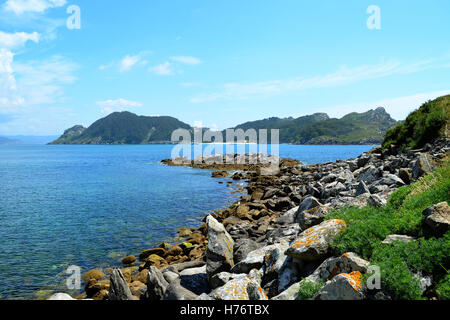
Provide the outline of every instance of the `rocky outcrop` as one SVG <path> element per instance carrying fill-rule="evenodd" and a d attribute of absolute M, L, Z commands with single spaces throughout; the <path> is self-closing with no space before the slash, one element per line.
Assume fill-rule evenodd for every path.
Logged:
<path fill-rule="evenodd" d="M 430 228 L 432 233 L 437 236 L 441 236 L 450 230 L 450 208 L 447 202 L 444 202 L 437 204 L 428 208 L 424 210 L 423 214 L 425 217 L 425 224 Z"/>
<path fill-rule="evenodd" d="M 110 281 L 111 283 L 109 292 L 108 297 L 109 300 L 135 300 L 127 283 L 122 272 L 118 269 L 114 269 L 110 277 Z"/>

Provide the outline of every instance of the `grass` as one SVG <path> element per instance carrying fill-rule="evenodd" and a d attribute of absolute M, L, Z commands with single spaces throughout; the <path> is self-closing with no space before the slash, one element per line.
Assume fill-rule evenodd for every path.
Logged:
<path fill-rule="evenodd" d="M 312 299 L 319 290 L 323 287 L 324 283 L 320 281 L 318 282 L 313 282 L 307 279 L 303 279 L 300 283 L 299 293 L 297 299 L 298 300 L 312 300 Z"/>
<path fill-rule="evenodd" d="M 441 299 L 450 299 L 450 280 L 446 270 L 450 269 L 450 232 L 438 239 L 431 237 L 427 230 L 423 225 L 424 218 L 422 214 L 423 210 L 432 205 L 445 201 L 450 202 L 450 161 L 447 157 L 436 171 L 424 177 L 414 184 L 401 188 L 393 193 L 386 206 L 379 208 L 343 208 L 335 211 L 327 216 L 327 220 L 340 219 L 346 221 L 348 227 L 332 244 L 333 254 L 341 255 L 347 252 L 354 252 L 381 268 L 383 288 L 396 299 L 417 300 L 423 298 L 423 293 L 419 288 L 418 278 L 413 274 L 420 272 L 425 275 L 432 275 L 438 285 L 431 290 Z M 381 243 L 390 234 L 401 234 L 416 237 L 418 241 L 407 243 L 399 242 L 389 245 Z"/>

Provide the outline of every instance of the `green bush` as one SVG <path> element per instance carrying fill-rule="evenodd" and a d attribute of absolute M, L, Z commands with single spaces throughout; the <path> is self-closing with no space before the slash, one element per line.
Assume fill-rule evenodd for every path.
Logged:
<path fill-rule="evenodd" d="M 303 279 L 300 283 L 299 294 L 297 298 L 297 300 L 311 300 L 315 295 L 324 285 L 324 283 L 320 281 L 316 283 L 306 279 Z"/>
<path fill-rule="evenodd" d="M 411 149 L 423 147 L 427 143 L 432 141 L 444 133 L 445 127 L 450 120 L 450 96 L 444 96 L 428 102 L 421 106 L 421 108 L 409 115 L 405 121 L 387 132 L 385 139 L 383 143 L 383 147 L 386 148 L 393 144 L 398 146 L 402 149 Z"/>
<path fill-rule="evenodd" d="M 450 275 L 449 273 L 446 277 L 441 280 L 437 286 L 436 291 L 439 300 L 450 300 Z"/>

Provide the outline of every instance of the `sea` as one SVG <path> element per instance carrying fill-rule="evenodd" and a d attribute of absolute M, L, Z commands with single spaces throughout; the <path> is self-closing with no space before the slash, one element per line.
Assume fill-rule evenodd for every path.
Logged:
<path fill-rule="evenodd" d="M 29 299 L 44 299 L 55 292 L 80 293 L 67 290 L 67 271 L 70 266 L 77 266 L 83 272 L 93 269 L 120 266 L 121 258 L 128 255 L 138 255 L 142 250 L 159 246 L 163 241 L 172 242 L 177 236 L 176 230 L 181 227 L 199 227 L 206 215 L 214 210 L 226 208 L 239 199 L 241 195 L 237 190 L 244 182 L 229 184 L 227 178 L 211 179 L 212 170 L 203 170 L 184 167 L 170 167 L 161 164 L 161 160 L 171 157 L 174 145 L 151 145 L 101 146 L 79 145 L 61 146 L 31 145 L 0 146 L 0 300 Z M 281 157 L 297 159 L 307 165 L 355 158 L 375 146 L 319 146 L 281 145 L 277 148 Z"/>

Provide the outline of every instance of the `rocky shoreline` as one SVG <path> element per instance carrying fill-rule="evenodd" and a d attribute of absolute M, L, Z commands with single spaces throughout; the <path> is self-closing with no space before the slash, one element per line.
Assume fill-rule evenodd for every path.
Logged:
<path fill-rule="evenodd" d="M 322 284 L 314 298 L 319 300 L 340 299 L 360 300 L 370 298 L 389 299 L 384 292 L 367 293 L 361 279 L 371 263 L 350 252 L 338 257 L 330 257 L 330 243 L 347 226 L 343 220 L 325 220 L 327 214 L 336 209 L 348 206 L 362 207 L 367 206 L 379 207 L 385 204 L 392 193 L 400 187 L 410 184 L 435 169 L 436 163 L 448 155 L 450 144 L 449 139 L 442 139 L 419 150 L 412 150 L 400 154 L 393 145 L 389 150 L 375 148 L 355 159 L 308 166 L 291 159 L 280 159 L 280 171 L 274 175 L 262 175 L 262 165 L 216 165 L 207 159 L 186 165 L 194 168 L 219 170 L 213 173 L 213 177 L 229 176 L 229 171 L 238 171 L 230 176 L 235 181 L 245 180 L 247 193 L 228 209 L 219 210 L 205 217 L 203 225 L 197 229 L 184 228 L 178 231 L 184 240 L 177 245 L 162 243 L 159 247 L 143 251 L 139 256 L 128 256 L 123 259 L 124 269 L 111 269 L 105 274 L 98 270 L 91 270 L 84 275 L 85 292 L 76 299 L 114 300 L 294 300 L 298 298 L 300 283 L 306 279 L 313 283 Z M 55 294 L 51 300 L 72 299 L 63 294 Z M 162 160 L 165 165 L 178 165 L 168 160 Z M 386 240 L 401 238 L 401 235 L 393 235 Z M 247 160 L 256 155 L 246 155 Z"/>

